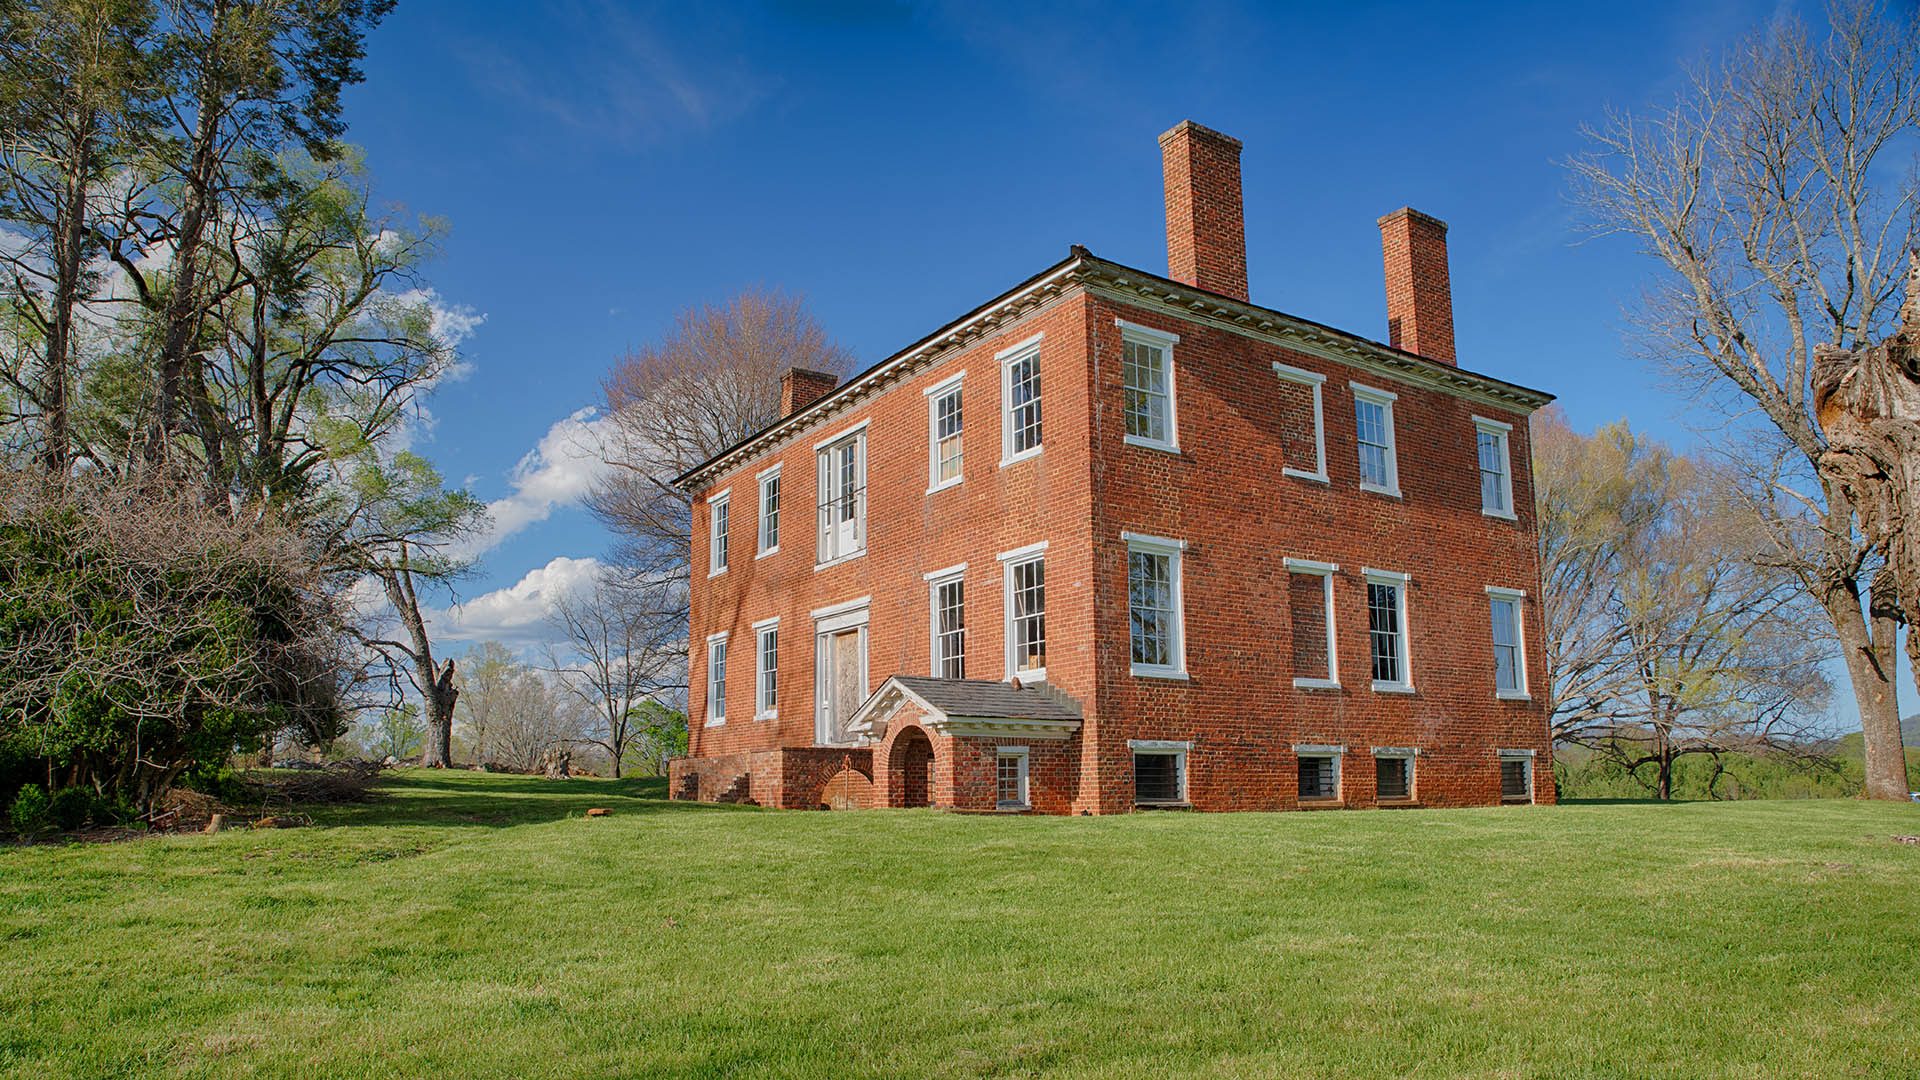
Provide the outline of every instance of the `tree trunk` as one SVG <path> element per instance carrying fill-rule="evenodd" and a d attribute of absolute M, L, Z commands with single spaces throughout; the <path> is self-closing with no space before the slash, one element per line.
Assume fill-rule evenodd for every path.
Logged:
<path fill-rule="evenodd" d="M 1890 574 L 1877 575 L 1872 592 L 1872 625 L 1860 613 L 1858 597 L 1849 592 L 1823 598 L 1840 637 L 1861 718 L 1866 798 L 1906 802 L 1909 792 L 1901 734 L 1894 661 L 1897 630 L 1897 599 Z"/>
<path fill-rule="evenodd" d="M 434 675 L 430 661 L 426 667 L 425 689 L 427 734 L 422 750 L 422 767 L 447 768 L 451 766 L 451 731 L 454 707 L 459 691 L 454 685 L 455 662 L 450 659 L 438 675 Z"/>

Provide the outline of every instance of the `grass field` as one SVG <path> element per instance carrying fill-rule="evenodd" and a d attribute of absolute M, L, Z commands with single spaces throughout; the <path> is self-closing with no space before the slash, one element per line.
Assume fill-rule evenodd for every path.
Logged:
<path fill-rule="evenodd" d="M 554 781 L 463 773 L 405 773 L 378 804 L 319 812 L 322 828 L 147 839 L 116 845 L 0 850 L 0 1074 L 21 1077 L 1124 1077 L 1920 1077 L 1920 849 L 1888 838 L 1920 832 L 1920 807 L 1837 801 L 1262 815 L 1149 814 L 1112 818 L 980 818 L 916 811 L 818 814 L 665 803 L 659 782 Z"/>

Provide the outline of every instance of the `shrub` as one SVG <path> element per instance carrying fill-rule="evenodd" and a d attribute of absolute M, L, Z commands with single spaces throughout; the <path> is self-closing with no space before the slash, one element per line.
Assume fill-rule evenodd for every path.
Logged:
<path fill-rule="evenodd" d="M 45 823 L 48 815 L 49 801 L 47 794 L 38 787 L 30 785 L 20 790 L 9 807 L 8 820 L 13 831 L 22 835 L 28 835 L 42 827 Z"/>
<path fill-rule="evenodd" d="M 94 821 L 96 807 L 100 800 L 91 789 L 80 787 L 69 787 L 53 793 L 46 807 L 46 817 L 58 828 L 63 831 L 77 830 Z"/>

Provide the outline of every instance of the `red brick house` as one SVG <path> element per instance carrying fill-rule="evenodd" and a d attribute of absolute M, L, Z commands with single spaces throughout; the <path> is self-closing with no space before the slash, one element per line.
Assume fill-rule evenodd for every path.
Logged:
<path fill-rule="evenodd" d="M 694 500 L 689 757 L 672 763 L 673 797 L 803 808 L 930 805 L 964 810 L 1111 813 L 1152 806 L 1222 811 L 1553 801 L 1526 416 L 1551 397 L 1456 365 L 1444 223 L 1406 208 L 1380 219 L 1387 284 L 1388 344 L 1255 305 L 1248 298 L 1238 141 L 1188 122 L 1162 135 L 1169 270 L 1164 277 L 1071 249 L 1069 256 L 843 384 L 805 371 L 788 375 L 782 419 L 677 479 Z"/>

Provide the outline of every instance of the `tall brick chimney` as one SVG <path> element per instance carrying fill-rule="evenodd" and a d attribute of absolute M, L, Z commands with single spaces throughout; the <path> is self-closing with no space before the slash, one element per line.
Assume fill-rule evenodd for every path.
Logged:
<path fill-rule="evenodd" d="M 1457 366 L 1446 240 L 1447 223 L 1404 206 L 1378 220 L 1382 241 L 1388 314 L 1388 344 L 1431 360 Z"/>
<path fill-rule="evenodd" d="M 1244 301 L 1249 300 L 1240 165 L 1242 142 L 1187 120 L 1161 135 L 1169 278 Z"/>
<path fill-rule="evenodd" d="M 781 376 L 781 417 L 790 416 L 830 393 L 836 388 L 839 378 L 835 375 L 792 366 Z"/>

